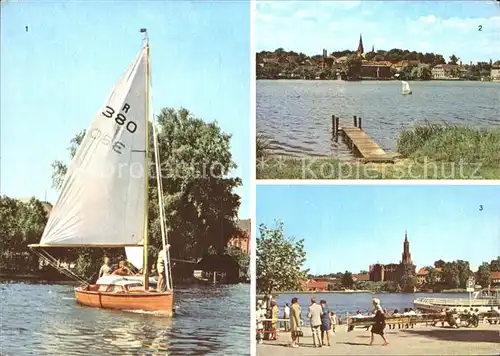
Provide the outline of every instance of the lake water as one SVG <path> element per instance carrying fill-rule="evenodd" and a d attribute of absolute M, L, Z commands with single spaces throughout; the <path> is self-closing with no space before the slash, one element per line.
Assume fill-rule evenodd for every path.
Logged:
<path fill-rule="evenodd" d="M 401 311 L 407 308 L 414 308 L 413 301 L 417 298 L 423 297 L 442 298 L 468 298 L 468 294 L 444 293 L 385 293 L 381 294 L 361 293 L 331 293 L 301 294 L 282 294 L 275 298 L 279 308 L 281 317 L 285 303 L 291 304 L 291 299 L 296 296 L 302 308 L 302 319 L 305 320 L 311 297 L 316 296 L 318 303 L 321 299 L 326 300 L 330 311 L 334 311 L 343 318 L 345 318 L 346 313 L 354 314 L 359 310 L 363 313 L 369 313 L 372 309 L 372 299 L 376 297 L 380 299 L 382 307 L 392 311 L 395 309 Z"/>
<path fill-rule="evenodd" d="M 67 285 L 46 284 L 2 283 L 0 287 L 1 302 L 0 335 L 1 355 L 17 356 L 28 355 L 42 356 L 47 355 L 222 355 L 250 355 L 250 313 L 249 309 L 250 297 L 250 284 L 233 285 L 180 287 L 175 289 L 175 304 L 178 312 L 172 319 L 148 314 L 106 310 L 79 306 L 74 299 L 73 286 Z"/>
<path fill-rule="evenodd" d="M 340 139 L 337 145 L 332 140 L 331 115 L 340 116 L 340 125 L 344 122 L 353 126 L 353 114 L 362 118 L 362 127 L 384 150 L 395 151 L 397 136 L 402 130 L 424 122 L 445 122 L 455 124 L 472 125 L 476 127 L 500 127 L 500 83 L 482 82 L 419 81 L 410 83 L 413 94 L 408 96 L 401 95 L 401 83 L 396 81 L 370 81 L 360 82 L 289 80 L 257 80 L 256 92 L 257 132 L 270 140 L 272 150 L 279 154 L 296 155 L 352 157 Z"/>

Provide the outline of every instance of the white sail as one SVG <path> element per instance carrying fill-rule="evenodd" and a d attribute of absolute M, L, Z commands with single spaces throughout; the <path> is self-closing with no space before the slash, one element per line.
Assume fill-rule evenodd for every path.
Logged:
<path fill-rule="evenodd" d="M 137 244 L 143 239 L 144 217 L 145 152 L 146 108 L 146 51 L 144 47 L 114 88 L 104 105 L 99 109 L 78 150 L 68 169 L 59 198 L 53 209 L 40 242 L 46 245 L 72 245 L 76 246 L 94 245 L 120 246 Z"/>
<path fill-rule="evenodd" d="M 125 248 L 126 256 L 127 260 L 131 263 L 138 269 L 142 269 L 143 267 L 144 254 L 144 250 L 143 246 L 128 246 L 126 247 Z M 140 245 L 142 245 L 143 241 L 141 239 Z"/>
<path fill-rule="evenodd" d="M 411 92 L 410 86 L 408 82 L 404 81 L 402 81 L 402 91 L 403 93 L 407 93 Z"/>

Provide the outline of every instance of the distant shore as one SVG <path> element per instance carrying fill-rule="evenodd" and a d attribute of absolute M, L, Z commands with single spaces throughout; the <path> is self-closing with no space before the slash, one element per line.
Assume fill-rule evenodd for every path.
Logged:
<path fill-rule="evenodd" d="M 373 81 L 390 81 L 401 82 L 402 79 L 398 78 L 365 78 L 346 80 L 348 79 L 334 79 L 330 78 L 326 79 L 314 79 L 292 78 L 288 78 L 284 77 L 278 78 L 256 78 L 257 82 L 258 80 L 289 81 L 335 81 L 350 82 Z M 423 82 L 438 81 L 461 82 L 469 82 L 496 83 L 500 83 L 500 80 L 477 80 L 454 78 L 442 78 L 438 79 L 410 79 L 406 81 L 413 82 Z"/>
<path fill-rule="evenodd" d="M 481 324 L 476 328 L 447 328 L 417 325 L 413 328 L 405 329 L 384 329 L 390 345 L 383 346 L 381 337 L 375 334 L 374 345 L 370 347 L 370 332 L 362 328 L 357 328 L 347 333 L 345 325 L 338 326 L 336 335 L 332 337 L 332 343 L 330 347 L 314 348 L 310 327 L 303 327 L 304 336 L 300 340 L 300 348 L 289 348 L 290 338 L 290 333 L 280 333 L 278 341 L 266 341 L 262 344 L 257 344 L 257 355 L 261 356 L 298 355 L 494 355 L 498 354 L 498 346 L 500 325 Z"/>
<path fill-rule="evenodd" d="M 294 291 L 276 292 L 272 292 L 271 295 L 275 296 L 285 294 L 344 294 L 362 293 L 369 294 L 409 294 L 413 292 L 394 292 L 384 291 L 362 290 L 349 290 L 347 291 Z M 432 291 L 417 291 L 413 293 L 426 293 L 430 294 L 435 293 L 454 293 L 458 294 L 462 293 L 466 294 L 467 293 L 466 289 L 448 289 L 450 290 Z M 257 296 L 262 296 L 261 294 Z"/>

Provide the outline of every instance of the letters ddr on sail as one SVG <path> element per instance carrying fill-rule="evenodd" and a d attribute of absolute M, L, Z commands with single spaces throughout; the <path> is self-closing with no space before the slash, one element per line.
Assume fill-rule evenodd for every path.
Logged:
<path fill-rule="evenodd" d="M 139 54 L 115 86 L 104 104 L 97 113 L 74 157 L 70 164 L 62 186 L 59 198 L 51 214 L 39 244 L 56 245 L 127 245 L 137 244 L 143 239 L 144 219 L 144 200 L 146 131 L 146 49 L 142 49 Z"/>

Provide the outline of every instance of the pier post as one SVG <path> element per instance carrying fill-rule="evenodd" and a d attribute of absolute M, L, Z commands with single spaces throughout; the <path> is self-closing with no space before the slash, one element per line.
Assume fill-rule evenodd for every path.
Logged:
<path fill-rule="evenodd" d="M 335 115 L 333 115 L 331 116 L 332 130 L 332 135 L 335 137 L 337 134 L 335 128 Z"/>
<path fill-rule="evenodd" d="M 358 119 L 358 126 L 361 131 L 362 129 L 362 119 L 360 116 Z"/>
<path fill-rule="evenodd" d="M 355 114 L 353 117 L 353 119 L 354 127 L 358 127 L 357 122 L 357 118 Z"/>
<path fill-rule="evenodd" d="M 334 120 L 335 124 L 334 123 L 335 135 L 335 142 L 338 142 L 339 130 L 339 117 L 334 116 Z"/>

